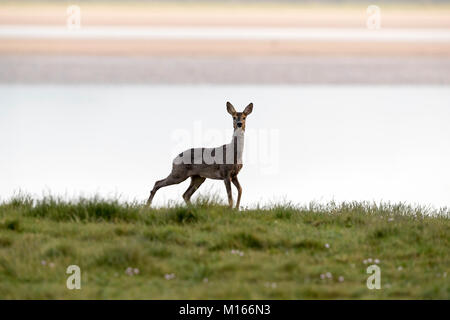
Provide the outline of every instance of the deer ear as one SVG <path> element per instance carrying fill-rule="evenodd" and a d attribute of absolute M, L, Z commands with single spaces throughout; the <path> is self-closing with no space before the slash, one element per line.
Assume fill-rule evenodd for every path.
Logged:
<path fill-rule="evenodd" d="M 244 110 L 243 112 L 246 116 L 250 114 L 252 112 L 253 108 L 253 103 L 250 103 Z"/>
<path fill-rule="evenodd" d="M 228 113 L 233 116 L 234 114 L 235 116 L 236 112 L 233 106 L 230 102 L 226 102 L 228 103 L 226 104 Z"/>

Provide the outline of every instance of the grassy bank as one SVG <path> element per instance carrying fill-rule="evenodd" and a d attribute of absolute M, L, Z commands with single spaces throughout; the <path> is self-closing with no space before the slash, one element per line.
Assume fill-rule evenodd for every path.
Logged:
<path fill-rule="evenodd" d="M 297 207 L 286 205 L 262 209 L 235 211 L 203 200 L 192 207 L 176 207 L 146 210 L 137 204 L 121 204 L 115 201 L 96 199 L 81 199 L 71 202 L 48 198 L 38 202 L 24 196 L 0 204 L 0 299 L 32 298 L 93 299 L 104 298 L 173 299 L 177 298 L 202 299 L 258 298 L 263 299 L 336 299 L 360 299 L 401 298 L 450 299 L 450 222 L 447 210 L 430 217 L 425 209 L 398 205 L 356 203 L 336 205 Z M 81 290 L 67 290 L 66 285 L 66 267 L 74 264 L 81 267 Z M 381 290 L 368 290 L 366 268 L 375 262 L 381 269 Z"/>

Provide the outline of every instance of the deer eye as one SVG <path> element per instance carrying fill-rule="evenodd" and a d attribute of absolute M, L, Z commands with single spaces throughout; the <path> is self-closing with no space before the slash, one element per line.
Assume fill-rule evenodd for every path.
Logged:
<path fill-rule="evenodd" d="M 236 120 L 236 117 L 233 117 L 234 120 Z"/>

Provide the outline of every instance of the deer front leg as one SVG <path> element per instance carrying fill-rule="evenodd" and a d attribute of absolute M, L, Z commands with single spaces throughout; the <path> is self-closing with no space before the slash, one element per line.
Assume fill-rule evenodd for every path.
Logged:
<path fill-rule="evenodd" d="M 229 207 L 232 208 L 233 204 L 232 194 L 231 187 L 231 178 L 225 178 L 224 180 L 228 196 Z"/>
<path fill-rule="evenodd" d="M 242 191 L 242 189 L 237 177 L 238 176 L 236 176 L 232 178 L 232 181 L 236 188 L 237 188 L 238 194 L 236 206 L 236 207 L 234 208 L 239 209 L 241 197 Z"/>

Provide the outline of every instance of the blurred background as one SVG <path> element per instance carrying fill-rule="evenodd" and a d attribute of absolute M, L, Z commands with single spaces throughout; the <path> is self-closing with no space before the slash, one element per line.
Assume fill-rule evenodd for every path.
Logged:
<path fill-rule="evenodd" d="M 81 195 L 119 196 L 125 200 L 145 201 L 154 182 L 169 175 L 173 156 L 188 148 L 218 146 L 231 141 L 232 122 L 224 104 L 229 100 L 240 112 L 250 101 L 255 104 L 254 112 L 247 120 L 244 168 L 240 175 L 243 192 L 242 205 L 248 206 L 286 200 L 296 203 L 363 200 L 404 202 L 450 207 L 450 1 L 164 1 L 55 1 L 0 1 L 0 197 L 4 200 L 20 190 L 39 196 L 48 193 L 71 197 Z M 161 189 L 154 199 L 157 206 L 172 200 L 179 201 L 189 182 Z M 218 193 L 225 199 L 225 189 L 221 181 L 206 181 L 198 194 Z"/>

